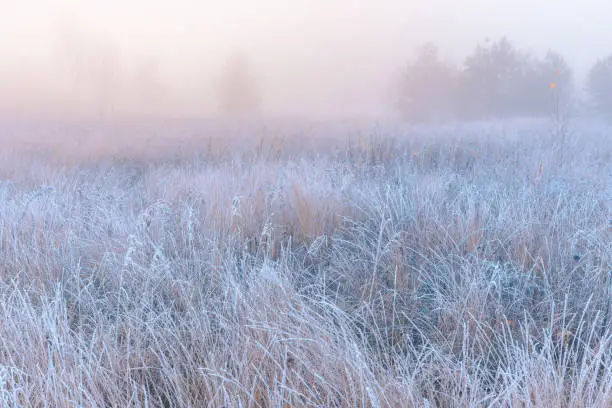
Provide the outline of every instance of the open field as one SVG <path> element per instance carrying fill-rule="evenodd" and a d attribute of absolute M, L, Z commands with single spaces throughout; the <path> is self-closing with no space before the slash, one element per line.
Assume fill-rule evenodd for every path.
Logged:
<path fill-rule="evenodd" d="M 504 123 L 422 128 L 378 125 L 233 126 L 169 123 L 162 126 L 24 126 L 3 122 L 0 152 L 0 405 L 7 406 L 375 407 L 612 407 L 612 129 L 582 122 L 566 137 L 552 134 L 548 123 Z"/>

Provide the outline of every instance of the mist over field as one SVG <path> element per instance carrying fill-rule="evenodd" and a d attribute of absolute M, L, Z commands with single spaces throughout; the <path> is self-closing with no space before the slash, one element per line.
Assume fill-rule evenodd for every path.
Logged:
<path fill-rule="evenodd" d="M 515 408 L 612 407 L 612 31 L 608 28 L 612 7 L 607 1 L 361 0 L 164 1 L 0 0 L 0 407 L 510 407 Z"/>
<path fill-rule="evenodd" d="M 457 4 L 450 0 L 414 1 L 387 0 L 381 3 L 369 0 L 295 1 L 266 0 L 255 2 L 243 0 L 215 1 L 152 1 L 3 0 L 0 18 L 0 107 L 5 114 L 80 117 L 160 116 L 165 117 L 209 117 L 218 115 L 217 87 L 228 60 L 239 54 L 247 56 L 261 96 L 261 113 L 270 116 L 380 117 L 394 114 L 391 101 L 397 74 L 419 45 L 428 42 L 436 43 L 443 57 L 460 64 L 478 43 L 506 35 L 522 49 L 541 55 L 552 48 L 565 56 L 582 83 L 591 64 L 609 53 L 610 36 L 607 17 L 611 12 L 609 3 L 593 0 L 582 1 L 579 6 L 573 1 L 489 1 L 470 0 Z"/>

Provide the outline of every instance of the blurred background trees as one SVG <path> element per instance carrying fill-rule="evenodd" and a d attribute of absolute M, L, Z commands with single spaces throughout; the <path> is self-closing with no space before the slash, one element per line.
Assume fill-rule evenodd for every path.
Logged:
<path fill-rule="evenodd" d="M 405 119 L 412 121 L 434 121 L 454 117 L 457 77 L 457 68 L 451 64 L 440 59 L 437 47 L 429 42 L 418 49 L 415 60 L 406 64 L 400 84 L 399 106 Z"/>
<path fill-rule="evenodd" d="M 437 48 L 431 44 L 427 44 L 418 49 L 414 60 L 407 64 L 399 88 L 400 109 L 403 117 L 412 121 L 427 121 L 450 118 L 472 120 L 512 117 L 547 116 L 555 109 L 555 104 L 571 99 L 574 93 L 573 77 L 572 72 L 563 56 L 558 52 L 550 51 L 542 58 L 535 57 L 524 51 L 518 49 L 504 37 L 496 41 L 488 40 L 478 46 L 465 60 L 461 67 L 457 67 L 441 59 Z"/>
<path fill-rule="evenodd" d="M 589 98 L 589 104 L 595 114 L 600 115 L 609 120 L 612 120 L 612 53 L 606 57 L 598 60 L 590 70 L 587 79 L 587 90 Z"/>
<path fill-rule="evenodd" d="M 460 88 L 461 92 L 460 99 L 462 103 L 462 116 L 471 116 L 487 118 L 497 116 L 505 116 L 518 113 L 518 100 L 523 90 L 528 67 L 527 56 L 515 49 L 506 39 L 502 39 L 490 44 L 478 45 L 474 52 L 466 58 L 462 72 Z"/>
<path fill-rule="evenodd" d="M 217 86 L 218 107 L 221 114 L 225 116 L 229 116 L 246 117 L 260 114 L 260 108 L 261 100 L 253 70 L 249 59 L 245 54 L 237 53 L 229 58 L 222 71 Z"/>

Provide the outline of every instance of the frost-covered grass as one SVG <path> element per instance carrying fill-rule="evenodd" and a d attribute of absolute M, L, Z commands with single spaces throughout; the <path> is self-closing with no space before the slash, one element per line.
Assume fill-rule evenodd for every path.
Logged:
<path fill-rule="evenodd" d="M 245 141 L 243 148 L 220 152 L 226 141 L 195 143 L 186 151 L 147 158 L 145 150 L 112 159 L 36 158 L 13 147 L 2 153 L 0 192 L 0 406 L 182 406 L 265 407 L 308 406 L 377 407 L 389 406 L 612 407 L 612 131 L 583 127 L 559 150 L 544 130 L 523 131 L 496 127 L 486 131 L 464 128 L 391 132 L 370 129 L 347 140 L 285 140 L 266 133 Z"/>

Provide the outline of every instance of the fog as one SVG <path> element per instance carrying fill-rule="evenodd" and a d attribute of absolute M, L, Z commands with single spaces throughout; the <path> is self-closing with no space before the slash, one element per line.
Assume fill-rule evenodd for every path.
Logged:
<path fill-rule="evenodd" d="M 597 59 L 612 52 L 612 33 L 608 27 L 612 6 L 608 1 L 542 0 L 538 1 L 444 0 L 229 0 L 223 1 L 163 0 L 0 0 L 0 110 L 5 114 L 46 115 L 71 117 L 100 116 L 210 117 L 218 114 L 217 87 L 227 61 L 236 55 L 247 56 L 261 102 L 260 113 L 273 116 L 377 116 L 390 113 L 390 97 L 395 78 L 404 62 L 413 55 L 414 48 L 428 40 L 437 44 L 443 56 L 459 63 L 483 39 L 506 36 L 519 46 L 537 54 L 553 47 L 566 57 L 579 80 Z"/>

